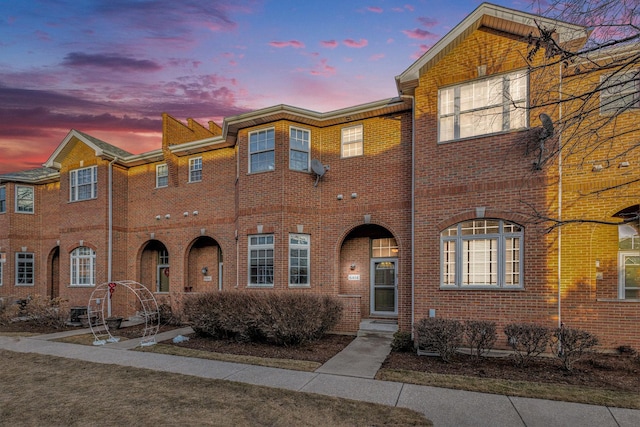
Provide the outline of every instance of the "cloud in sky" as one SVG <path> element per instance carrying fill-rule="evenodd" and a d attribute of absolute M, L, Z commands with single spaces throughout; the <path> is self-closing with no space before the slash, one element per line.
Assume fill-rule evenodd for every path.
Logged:
<path fill-rule="evenodd" d="M 374 13 L 383 13 L 383 9 L 380 7 L 374 6 L 371 6 L 367 7 L 367 10 Z"/>
<path fill-rule="evenodd" d="M 79 67 L 94 67 L 105 68 L 113 70 L 148 71 L 157 71 L 163 69 L 160 65 L 153 61 L 149 60 L 126 57 L 116 54 L 89 54 L 78 52 L 70 52 L 64 59 L 62 64 L 66 66 Z"/>
<path fill-rule="evenodd" d="M 338 42 L 335 40 L 329 40 L 325 41 L 320 41 L 320 45 L 323 47 L 327 48 L 332 49 L 336 48 L 338 46 Z"/>
<path fill-rule="evenodd" d="M 343 42 L 344 45 L 348 47 L 355 48 L 363 48 L 367 46 L 369 42 L 365 39 L 361 39 L 358 41 L 351 39 L 345 39 Z"/>
<path fill-rule="evenodd" d="M 292 47 L 297 49 L 304 48 L 305 46 L 303 42 L 296 40 L 291 40 L 289 41 L 271 41 L 269 44 L 270 46 L 278 48 Z"/>
<path fill-rule="evenodd" d="M 438 35 L 430 32 L 428 31 L 417 28 L 413 30 L 403 30 L 402 32 L 410 38 L 415 39 L 423 40 L 428 39 L 438 39 L 439 37 Z"/>

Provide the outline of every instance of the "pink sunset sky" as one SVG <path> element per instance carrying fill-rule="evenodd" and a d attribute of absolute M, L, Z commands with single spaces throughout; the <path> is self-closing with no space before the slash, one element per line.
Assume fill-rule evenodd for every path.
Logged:
<path fill-rule="evenodd" d="M 205 125 L 209 119 L 221 124 L 223 118 L 283 103 L 320 113 L 397 96 L 394 79 L 482 2 L 471 0 L 270 1 L 162 0 L 95 0 L 0 1 L 0 174 L 42 166 L 71 129 L 80 130 L 135 154 L 161 148 L 161 114 L 165 112 L 182 121 L 191 117 Z M 497 1 L 493 3 L 529 12 L 532 4 L 525 0 Z"/>

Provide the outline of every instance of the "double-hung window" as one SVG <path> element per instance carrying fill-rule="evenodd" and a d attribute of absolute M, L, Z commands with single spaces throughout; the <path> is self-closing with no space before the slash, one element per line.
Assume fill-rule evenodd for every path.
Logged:
<path fill-rule="evenodd" d="M 251 173 L 275 170 L 275 132 L 274 128 L 270 128 L 249 133 L 249 170 Z"/>
<path fill-rule="evenodd" d="M 309 286 L 310 242 L 310 236 L 302 234 L 291 234 L 289 237 L 289 286 Z"/>
<path fill-rule="evenodd" d="M 76 201 L 93 199 L 97 197 L 97 167 L 95 166 L 79 169 L 70 171 L 70 201 Z"/>
<path fill-rule="evenodd" d="M 441 233 L 441 283 L 443 288 L 453 287 L 458 288 L 522 288 L 522 280 L 523 228 L 517 224 L 497 219 L 477 219 L 460 223 L 445 230 Z"/>
<path fill-rule="evenodd" d="M 601 77 L 600 82 L 600 110 L 601 114 L 613 114 L 625 111 L 631 108 L 638 108 L 640 103 L 640 70 L 626 71 L 628 72 L 610 74 Z"/>
<path fill-rule="evenodd" d="M 157 188 L 166 187 L 168 186 L 168 169 L 167 164 L 159 164 L 161 165 L 156 165 L 156 186 Z"/>
<path fill-rule="evenodd" d="M 274 235 L 254 235 L 249 237 L 249 286 L 273 286 L 274 282 Z"/>
<path fill-rule="evenodd" d="M 357 125 L 341 129 L 341 157 L 344 158 L 363 155 L 363 125 Z"/>
<path fill-rule="evenodd" d="M 439 90 L 438 98 L 439 132 L 438 142 L 442 142 L 507 131 L 528 126 L 527 106 L 528 102 L 528 81 L 526 72 L 517 72 L 484 79 Z"/>
<path fill-rule="evenodd" d="M 71 252 L 71 286 L 91 286 L 95 285 L 95 265 L 96 255 L 94 250 L 88 247 L 79 247 Z"/>
<path fill-rule="evenodd" d="M 0 186 L 0 213 L 5 213 L 6 211 L 6 187 L 2 186 Z"/>
<path fill-rule="evenodd" d="M 30 186 L 26 186 L 16 185 L 15 189 L 16 193 L 15 207 L 15 211 L 19 213 L 34 213 L 34 188 Z"/>
<path fill-rule="evenodd" d="M 34 253 L 20 252 L 16 254 L 16 286 L 34 286 Z"/>
<path fill-rule="evenodd" d="M 619 288 L 618 295 L 619 299 L 640 299 L 640 236 L 636 225 L 629 223 L 618 225 L 619 271 Z"/>
<path fill-rule="evenodd" d="M 290 127 L 290 140 L 289 165 L 290 169 L 300 171 L 309 171 L 310 159 L 310 131 L 308 130 L 292 127 Z"/>
<path fill-rule="evenodd" d="M 193 158 L 189 159 L 189 182 L 198 182 L 202 180 L 202 157 Z"/>

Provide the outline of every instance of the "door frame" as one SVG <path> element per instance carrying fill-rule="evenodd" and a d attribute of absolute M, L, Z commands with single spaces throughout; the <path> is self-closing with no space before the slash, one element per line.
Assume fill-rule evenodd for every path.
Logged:
<path fill-rule="evenodd" d="M 398 317 L 398 257 L 391 257 L 389 258 L 370 258 L 370 314 L 376 316 L 391 316 Z M 376 264 L 381 262 L 389 262 L 393 263 L 394 269 L 394 308 L 393 312 L 389 311 L 375 311 L 375 292 L 376 288 L 375 283 L 375 268 Z"/>

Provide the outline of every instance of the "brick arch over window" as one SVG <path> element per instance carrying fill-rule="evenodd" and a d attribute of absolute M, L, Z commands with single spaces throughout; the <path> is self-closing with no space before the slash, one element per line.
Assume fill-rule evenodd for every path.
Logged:
<path fill-rule="evenodd" d="M 464 211 L 458 214 L 448 218 L 442 221 L 436 225 L 439 233 L 450 227 L 461 222 L 476 219 L 487 219 L 491 218 L 500 219 L 518 224 L 524 226 L 530 221 L 530 218 L 524 215 L 496 209 L 485 208 L 483 212 L 478 209 Z"/>
<path fill-rule="evenodd" d="M 66 249 L 68 255 L 69 255 L 75 250 L 80 247 L 87 247 L 91 249 L 95 252 L 97 253 L 97 246 L 89 242 L 83 241 L 81 245 L 80 242 L 76 243 L 72 246 L 68 246 Z"/>

